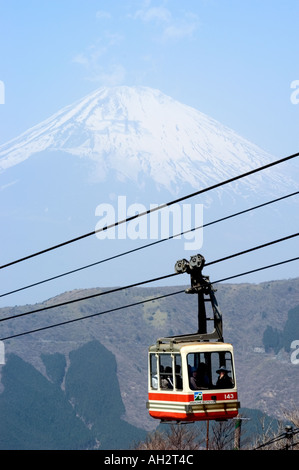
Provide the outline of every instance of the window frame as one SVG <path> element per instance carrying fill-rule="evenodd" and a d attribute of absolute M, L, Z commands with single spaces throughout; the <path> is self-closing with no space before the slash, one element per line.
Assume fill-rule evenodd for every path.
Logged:
<path fill-rule="evenodd" d="M 216 372 L 222 365 L 228 368 L 229 370 L 228 376 L 232 379 L 232 386 L 224 388 L 222 389 L 231 388 L 235 388 L 235 380 L 233 359 L 233 355 L 231 351 L 225 349 L 223 350 L 207 351 L 191 352 L 187 353 L 186 357 L 186 361 L 188 376 L 188 386 L 189 390 L 194 391 L 194 388 L 191 388 L 190 384 L 190 380 L 191 374 L 190 375 L 191 368 L 198 368 L 199 363 L 204 363 L 206 366 L 206 374 L 209 380 L 210 384 L 209 386 L 203 386 L 202 388 L 198 388 L 198 390 L 202 389 L 213 390 L 221 390 L 216 385 L 219 376 Z M 190 360 L 192 356 L 193 356 L 193 360 Z"/>
<path fill-rule="evenodd" d="M 149 386 L 151 390 L 163 391 L 167 390 L 168 392 L 179 391 L 183 391 L 182 361 L 182 357 L 180 353 L 158 352 L 149 352 Z M 168 387 L 163 387 L 161 383 L 162 379 L 168 382 Z M 171 367 L 171 372 L 165 370 L 167 367 Z M 174 372 L 178 370 L 178 365 L 181 370 L 178 372 Z M 163 371 L 160 370 L 163 366 Z M 168 379 L 168 378 L 170 378 L 170 383 Z"/>

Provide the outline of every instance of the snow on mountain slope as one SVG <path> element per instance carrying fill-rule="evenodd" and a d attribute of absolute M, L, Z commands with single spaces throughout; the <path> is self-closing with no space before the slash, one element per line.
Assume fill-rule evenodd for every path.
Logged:
<path fill-rule="evenodd" d="M 75 103 L 64 108 L 46 120 L 25 132 L 18 137 L 0 146 L 0 172 L 5 170 L 27 159 L 34 154 L 45 151 L 63 151 L 73 155 L 90 159 L 97 164 L 97 178 L 101 181 L 105 180 L 109 172 L 113 172 L 118 180 L 138 182 L 142 185 L 142 178 L 146 176 L 152 180 L 160 187 L 176 192 L 176 188 L 185 183 L 195 188 L 201 187 L 239 174 L 274 160 L 272 156 L 213 119 L 189 106 L 182 104 L 154 89 L 143 87 L 123 87 L 101 88 Z M 272 184 L 280 184 L 279 176 L 272 179 Z"/>
<path fill-rule="evenodd" d="M 76 103 L 66 107 L 16 138 L 0 146 L 0 216 L 3 229 L 0 235 L 0 256 L 2 264 L 92 231 L 109 216 L 115 222 L 142 210 L 171 201 L 173 193 L 183 196 L 271 162 L 276 159 L 223 125 L 189 106 L 180 103 L 156 90 L 142 87 L 100 88 Z M 202 195 L 171 207 L 174 215 L 165 209 L 155 213 L 158 217 L 140 219 L 140 223 L 123 225 L 124 230 L 111 231 L 108 238 L 91 237 L 18 265 L 9 271 L 3 270 L 1 280 L 2 292 L 11 291 L 26 284 L 33 284 L 37 281 L 104 258 L 113 259 L 115 255 L 160 238 L 165 227 L 171 235 L 201 224 L 203 220 L 206 225 L 203 233 L 195 231 L 144 251 L 131 254 L 129 261 L 124 257 L 75 274 L 16 293 L 13 298 L 4 297 L 0 300 L 5 307 L 9 301 L 20 305 L 49 298 L 63 291 L 100 286 L 113 286 L 156 277 L 171 270 L 176 259 L 187 257 L 194 251 L 202 253 L 210 261 L 293 233 L 298 231 L 298 206 L 291 200 L 213 225 L 207 223 L 279 196 L 283 196 L 296 190 L 294 163 L 292 159 L 291 176 L 286 173 L 285 165 L 274 167 Z M 265 252 L 231 260 L 229 264 L 215 264 L 207 274 L 219 279 L 266 264 L 293 257 L 297 248 L 295 239 Z M 253 281 L 293 276 L 298 276 L 295 264 L 285 266 L 285 271 L 262 271 L 259 278 L 253 274 Z"/>

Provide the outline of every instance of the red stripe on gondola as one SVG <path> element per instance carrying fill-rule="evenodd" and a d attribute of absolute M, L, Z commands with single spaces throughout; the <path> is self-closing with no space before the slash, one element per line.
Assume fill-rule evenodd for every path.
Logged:
<path fill-rule="evenodd" d="M 160 401 L 169 401 L 173 402 L 174 401 L 187 403 L 194 400 L 193 395 L 194 394 L 183 395 L 185 394 L 169 393 L 159 393 L 155 392 L 151 393 L 150 391 L 149 396 L 149 400 Z"/>
<path fill-rule="evenodd" d="M 149 392 L 149 401 L 162 401 L 177 402 L 181 402 L 186 403 L 194 401 L 194 394 L 172 393 Z M 237 392 L 216 393 L 210 392 L 208 393 L 203 393 L 203 401 L 207 400 L 209 401 L 214 400 L 213 396 L 216 396 L 216 401 L 229 401 L 233 400 L 233 401 L 237 400 Z"/>
<path fill-rule="evenodd" d="M 238 415 L 238 410 L 232 410 L 224 412 L 223 410 L 216 412 L 210 412 L 206 411 L 199 413 L 189 413 L 191 414 L 171 412 L 155 411 L 150 410 L 149 414 L 154 418 L 165 420 L 171 420 L 178 421 L 176 420 L 193 421 L 215 420 L 220 419 L 232 419 Z"/>

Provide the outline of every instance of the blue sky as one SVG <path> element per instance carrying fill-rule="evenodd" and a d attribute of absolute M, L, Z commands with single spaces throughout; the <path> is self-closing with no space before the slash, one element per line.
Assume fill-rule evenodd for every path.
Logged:
<path fill-rule="evenodd" d="M 5 103 L 0 106 L 0 145 L 69 104 L 101 86 L 126 85 L 144 85 L 159 89 L 170 96 L 213 117 L 276 156 L 285 156 L 298 150 L 298 106 L 291 102 L 291 82 L 299 80 L 298 59 L 298 28 L 299 0 L 197 0 L 75 0 L 0 0 L 0 80 L 5 87 Z"/>
<path fill-rule="evenodd" d="M 299 105 L 290 99 L 295 90 L 290 87 L 295 81 L 298 88 L 295 101 L 299 101 L 298 29 L 299 1 L 293 0 L 175 0 L 0 0 L 0 146 L 70 104 L 102 86 L 127 85 L 141 85 L 155 88 L 183 103 L 191 106 L 212 117 L 278 158 L 298 152 Z M 59 234 L 51 233 L 42 248 L 50 246 Z M 87 226 L 80 229 L 80 235 L 94 228 Z M 292 275 L 297 276 L 298 269 L 294 265 Z M 16 201 L 25 195 L 13 194 Z M 282 276 L 287 277 L 289 272 L 287 267 Z M 75 230 L 68 238 L 79 235 Z M 1 85 L 5 96 L 1 101 Z M 280 273 L 266 276 L 280 277 Z M 26 301 L 32 301 L 30 292 Z M 22 244 L 21 256 L 25 255 Z M 59 287 L 57 293 L 64 289 Z"/>

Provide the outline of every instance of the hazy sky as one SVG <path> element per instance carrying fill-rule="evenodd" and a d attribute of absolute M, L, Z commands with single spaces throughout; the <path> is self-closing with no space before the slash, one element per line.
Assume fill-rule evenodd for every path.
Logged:
<path fill-rule="evenodd" d="M 56 112 L 102 86 L 129 85 L 142 85 L 158 89 L 165 94 L 210 116 L 268 152 L 278 159 L 298 152 L 299 110 L 299 41 L 298 34 L 299 0 L 65 0 L 0 0 L 0 145 L 46 119 Z M 22 256 L 28 251 L 12 238 L 17 235 L 22 238 L 20 227 L 10 233 L 2 217 L 3 239 L 9 239 L 14 250 L 18 247 Z M 297 276 L 298 268 L 293 267 L 290 275 L 288 265 L 283 272 L 266 274 L 271 278 Z M 17 284 L 12 274 L 11 288 L 22 284 L 28 273 L 26 264 Z M 63 241 L 56 232 L 49 234 L 49 241 L 40 240 L 44 248 L 52 244 L 56 236 L 59 242 Z M 24 196 L 15 184 L 13 195 L 17 205 Z M 94 228 L 86 225 L 78 233 L 75 229 L 69 238 L 87 232 Z M 21 243 L 35 242 L 31 235 L 23 238 Z M 257 226 L 251 246 L 257 243 L 258 230 Z M 47 277 L 32 269 L 36 279 Z M 278 232 L 286 228 L 275 222 Z M 94 282 L 101 286 L 102 280 L 97 277 Z M 3 251 L 8 252 L 6 243 L 2 242 Z M 111 277 L 111 283 L 124 283 Z M 83 265 L 86 253 L 82 249 Z M 53 275 L 58 273 L 53 263 Z M 271 232 L 267 241 L 275 237 Z M 293 211 L 290 218 L 295 223 Z M 70 280 L 70 289 L 75 288 Z M 58 292 L 64 289 L 59 284 Z"/>
<path fill-rule="evenodd" d="M 101 86 L 126 85 L 143 85 L 157 88 L 166 94 L 213 117 L 276 156 L 283 156 L 298 151 L 298 106 L 291 102 L 292 82 L 299 80 L 298 53 L 299 45 L 298 34 L 299 0 L 185 0 L 39 0 L 0 0 L 0 82 L 5 89 L 5 95 L 0 106 L 0 144 L 16 136 L 60 109 Z"/>

